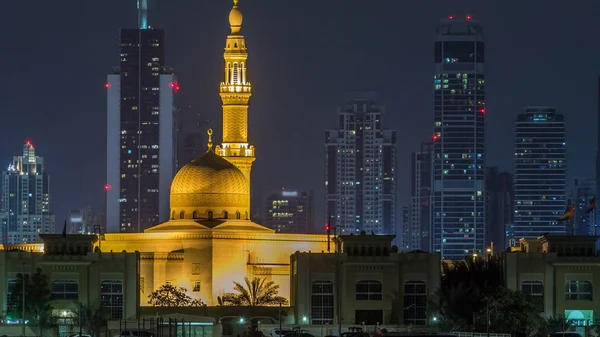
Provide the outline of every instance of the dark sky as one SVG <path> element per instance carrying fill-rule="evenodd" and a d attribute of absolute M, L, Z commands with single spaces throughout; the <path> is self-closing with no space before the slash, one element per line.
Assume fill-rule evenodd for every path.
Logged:
<path fill-rule="evenodd" d="M 485 1 L 397 0 L 240 0 L 249 54 L 249 79 L 253 84 L 250 114 L 250 138 L 258 150 L 253 172 L 253 200 L 262 191 L 284 186 L 316 190 L 317 225 L 323 214 L 324 158 L 324 129 L 336 126 L 336 108 L 354 91 L 375 91 L 380 103 L 386 106 L 386 124 L 398 132 L 399 194 L 401 202 L 406 202 L 410 193 L 409 154 L 432 134 L 432 57 L 436 23 L 447 15 L 468 13 L 483 23 L 486 42 L 486 72 L 488 164 L 512 171 L 512 124 L 517 113 L 526 105 L 548 105 L 558 107 L 566 116 L 568 127 L 569 177 L 593 176 L 596 150 L 596 79 L 600 71 L 600 45 L 598 41 L 600 9 L 596 0 L 489 0 Z M 105 178 L 105 76 L 118 61 L 118 29 L 136 27 L 135 0 L 83 1 L 79 0 L 37 1 L 3 1 L 0 13 L 1 49 L 0 110 L 2 114 L 0 160 L 8 164 L 12 156 L 19 154 L 26 139 L 31 139 L 51 174 L 53 205 L 57 223 L 61 224 L 68 209 L 91 205 L 96 208 L 102 207 Z M 216 134 L 220 134 L 220 103 L 218 85 L 222 78 L 224 40 L 228 32 L 227 16 L 232 3 L 227 0 L 150 0 L 150 26 L 167 29 L 167 63 L 176 68 L 181 88 L 178 99 L 181 106 L 191 105 L 212 122 Z"/>

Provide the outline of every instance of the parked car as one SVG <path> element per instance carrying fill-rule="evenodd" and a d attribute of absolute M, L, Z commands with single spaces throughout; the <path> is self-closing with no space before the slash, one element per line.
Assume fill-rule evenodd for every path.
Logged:
<path fill-rule="evenodd" d="M 293 332 L 293 330 L 289 328 L 282 328 L 281 332 L 278 328 L 271 330 L 270 335 L 272 337 L 282 337 L 289 333 Z"/>

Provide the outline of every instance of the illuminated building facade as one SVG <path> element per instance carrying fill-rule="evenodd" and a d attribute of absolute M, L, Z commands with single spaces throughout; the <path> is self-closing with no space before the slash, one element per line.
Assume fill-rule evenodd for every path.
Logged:
<path fill-rule="evenodd" d="M 177 146 L 174 101 L 174 94 L 179 88 L 173 71 L 165 64 L 165 30 L 148 28 L 145 16 L 140 15 L 140 27 L 136 29 L 121 29 L 120 34 L 120 66 L 115 68 L 115 72 L 107 76 L 107 170 L 106 213 L 109 232 L 139 232 L 168 219 L 169 205 L 169 185 L 176 170 Z"/>
<path fill-rule="evenodd" d="M 546 233 L 553 235 L 562 235 L 566 233 L 567 223 L 557 220 L 566 210 L 566 174 L 567 168 L 566 145 L 566 130 L 564 116 L 552 107 L 527 107 L 518 115 L 515 125 L 514 178 L 514 189 L 515 193 L 513 235 L 516 239 L 524 237 L 536 237 Z"/>
<path fill-rule="evenodd" d="M 22 156 L 14 156 L 12 161 L 6 170 L 2 172 L 2 177 L 0 211 L 0 222 L 2 233 L 2 244 L 10 244 L 40 242 L 39 234 L 48 233 L 53 233 L 55 229 L 54 216 L 51 211 L 50 177 L 45 170 L 43 158 L 35 155 L 35 150 L 31 142 L 27 141 L 23 148 Z"/>
<path fill-rule="evenodd" d="M 438 26 L 434 52 L 435 71 L 434 80 L 434 132 L 432 136 L 434 144 L 433 181 L 433 224 L 432 247 L 434 252 L 441 252 L 442 259 L 461 259 L 468 255 L 483 251 L 485 239 L 485 171 L 485 101 L 484 78 L 484 46 L 482 26 L 467 15 L 465 18 L 450 17 Z"/>
<path fill-rule="evenodd" d="M 302 191 L 283 189 L 282 190 L 272 191 L 268 193 L 264 201 L 263 209 L 262 224 L 267 227 L 282 233 L 314 233 L 314 196 L 313 191 Z"/>
<path fill-rule="evenodd" d="M 411 189 L 411 207 L 410 226 L 408 232 L 407 247 L 404 249 L 430 251 L 431 215 L 432 174 L 433 152 L 433 142 L 421 143 L 421 148 L 419 152 L 413 152 L 411 159 L 412 180 Z"/>
<path fill-rule="evenodd" d="M 326 130 L 326 212 L 331 218 L 331 225 L 336 227 L 338 232 L 342 234 L 358 233 L 363 230 L 379 234 L 396 234 L 396 182 L 395 178 L 396 158 L 396 132 L 382 127 L 383 107 L 370 98 L 357 98 L 341 106 L 338 112 L 339 118 L 338 129 Z"/>

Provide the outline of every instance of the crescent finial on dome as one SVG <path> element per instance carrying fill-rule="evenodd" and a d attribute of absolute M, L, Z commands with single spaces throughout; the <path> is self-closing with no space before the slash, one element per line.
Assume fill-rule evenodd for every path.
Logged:
<path fill-rule="evenodd" d="M 210 127 L 207 131 L 208 139 L 207 148 L 208 146 L 207 152 L 212 151 L 213 144 L 212 139 L 213 130 Z"/>

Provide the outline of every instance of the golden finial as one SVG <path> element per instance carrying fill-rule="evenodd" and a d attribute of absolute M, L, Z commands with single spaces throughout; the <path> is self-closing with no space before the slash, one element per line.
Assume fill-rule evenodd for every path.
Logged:
<path fill-rule="evenodd" d="M 212 151 L 213 144 L 212 139 L 213 130 L 210 127 L 207 131 L 208 137 L 208 142 L 207 146 L 208 146 L 207 152 Z"/>
<path fill-rule="evenodd" d="M 238 5 L 239 0 L 233 0 L 233 3 L 236 8 Z"/>

